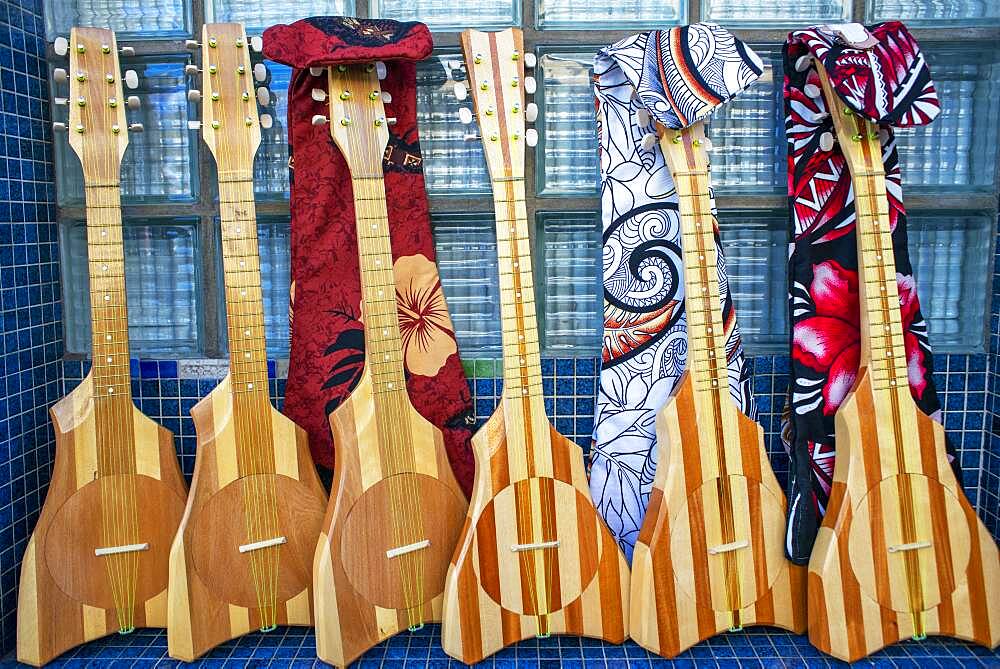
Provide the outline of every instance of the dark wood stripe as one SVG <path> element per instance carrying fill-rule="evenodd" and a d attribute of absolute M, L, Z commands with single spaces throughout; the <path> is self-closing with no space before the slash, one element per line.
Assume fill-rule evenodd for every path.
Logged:
<path fill-rule="evenodd" d="M 470 561 L 466 561 L 459 571 L 457 591 L 462 649 L 462 658 L 467 661 L 473 661 L 483 656 L 483 651 L 481 631 L 481 616 L 479 600 L 479 586 L 474 569 Z"/>
<path fill-rule="evenodd" d="M 861 616 L 863 611 L 859 585 L 855 577 L 849 554 L 847 537 L 849 536 L 850 526 L 853 519 L 850 509 L 842 527 L 844 532 L 837 537 L 836 545 L 839 562 L 839 571 L 845 616 Z M 868 650 L 865 646 L 864 627 L 859 620 L 858 624 L 846 626 L 850 657 L 858 657 L 867 654 Z"/>
<path fill-rule="evenodd" d="M 763 481 L 761 459 L 762 455 L 765 451 L 764 445 L 761 441 L 757 423 L 747 418 L 737 411 L 736 419 L 739 429 L 739 445 L 741 453 L 742 472 L 751 481 Z"/>
<path fill-rule="evenodd" d="M 512 612 L 505 608 L 500 608 L 501 622 L 501 626 L 503 645 L 508 646 L 521 640 L 523 636 L 521 625 L 521 616 Z"/>
<path fill-rule="evenodd" d="M 943 448 L 943 444 L 938 444 L 936 439 L 933 421 L 925 415 L 915 406 L 911 405 L 914 412 L 917 424 L 921 464 L 923 473 L 932 479 L 937 480 L 940 475 L 938 468 L 938 455 Z"/>
<path fill-rule="evenodd" d="M 552 475 L 555 479 L 574 486 L 572 469 L 573 470 L 568 449 L 565 444 L 566 438 L 560 434 L 550 424 L 549 431 L 553 472 Z"/>
<path fill-rule="evenodd" d="M 534 543 L 532 523 L 532 510 L 529 487 L 532 479 L 514 482 L 515 503 L 514 501 L 516 534 L 518 543 Z M 526 614 L 533 615 L 538 613 L 537 607 L 538 603 L 535 588 L 535 551 L 523 551 L 515 554 L 518 564 L 522 603 L 522 609 Z M 527 515 L 521 512 L 525 509 L 529 509 Z M 499 594 L 503 590 L 497 590 Z"/>
<path fill-rule="evenodd" d="M 880 486 L 875 486 L 869 490 L 867 497 L 869 501 L 869 519 L 871 523 L 868 529 L 870 540 L 870 548 L 878 601 L 883 602 L 891 601 L 891 577 L 889 573 L 885 521 L 889 520 L 884 509 Z M 842 542 L 849 543 L 849 532 L 845 532 L 840 538 Z"/>
<path fill-rule="evenodd" d="M 768 577 L 768 568 L 766 546 L 767 537 L 765 533 L 763 522 L 762 495 L 761 487 L 757 480 L 747 478 L 748 492 L 748 509 L 750 530 L 752 567 L 754 571 L 756 604 L 755 608 L 756 620 L 774 621 L 774 605 L 772 592 Z"/>
<path fill-rule="evenodd" d="M 562 599 L 559 550 L 544 550 L 541 555 L 544 577 L 545 581 L 542 585 L 546 591 L 547 613 L 559 610 L 564 606 Z M 554 479 L 547 477 L 540 477 L 538 481 L 540 497 L 540 507 L 543 511 L 541 541 L 548 541 L 558 540 L 559 535 L 557 524 L 557 515 L 555 499 Z"/>
<path fill-rule="evenodd" d="M 955 569 L 954 560 L 951 549 L 946 503 L 945 490 L 935 479 L 928 478 L 926 480 L 930 505 L 933 551 L 928 557 L 920 558 L 926 560 L 932 559 L 936 562 L 937 588 L 943 599 L 949 597 L 955 586 Z M 976 532 L 976 525 L 972 525 L 971 532 Z M 920 513 L 921 509 L 915 509 L 915 513 Z"/>
<path fill-rule="evenodd" d="M 864 383 L 857 385 L 854 393 L 858 420 L 858 428 L 863 439 L 867 439 L 866 443 L 853 445 L 861 451 L 867 490 L 874 488 L 883 477 L 880 455 L 880 444 L 878 427 L 875 420 L 876 415 L 872 390 L 868 370 L 864 370 Z M 847 453 L 841 452 L 837 456 L 842 457 Z"/>
<path fill-rule="evenodd" d="M 695 420 L 684 420 L 683 416 L 696 416 L 691 380 L 686 371 L 682 377 L 679 390 L 674 400 L 680 434 L 681 444 L 671 444 L 672 449 L 681 449 L 685 480 L 685 496 L 688 497 L 704 483 L 701 464 L 701 442 L 699 428 Z"/>
<path fill-rule="evenodd" d="M 829 654 L 832 650 L 830 636 L 831 623 L 840 625 L 841 621 L 832 621 L 830 617 L 831 613 L 828 609 L 825 599 L 825 583 L 817 573 L 810 571 L 807 575 L 808 623 L 809 641 L 817 648 Z"/>
<path fill-rule="evenodd" d="M 602 629 L 606 638 L 614 643 L 616 639 L 624 639 L 626 635 L 621 587 L 619 548 L 615 540 L 605 528 L 596 524 L 602 521 L 592 517 L 590 524 L 594 529 L 596 535 L 600 530 L 600 535 L 595 537 L 595 541 L 603 541 L 603 547 L 597 575 L 601 607 Z M 586 554 L 593 559 L 597 550 L 587 550 Z"/>
<path fill-rule="evenodd" d="M 966 574 L 966 584 L 968 588 L 969 598 L 970 617 L 972 624 L 972 635 L 974 639 L 983 644 L 990 645 L 990 641 L 995 647 L 996 641 L 990 637 L 991 608 L 995 617 L 997 602 L 986 602 L 986 588 L 981 540 L 978 517 L 964 497 L 959 499 L 966 517 L 966 521 L 970 528 L 970 556 Z"/>
<path fill-rule="evenodd" d="M 676 602 L 675 574 L 670 543 L 671 530 L 669 514 L 665 508 L 662 517 L 662 526 L 656 536 L 656 544 L 650 544 L 651 538 L 645 542 L 649 546 L 651 562 L 651 570 L 656 616 L 656 625 L 660 654 L 671 656 L 680 652 L 679 626 L 677 619 L 679 613 Z M 654 525 L 648 515 L 642 529 Z M 663 495 L 657 487 L 652 491 L 658 498 Z"/>
<path fill-rule="evenodd" d="M 494 594 L 502 592 L 502 584 L 500 580 L 499 560 L 497 541 L 495 502 L 487 503 L 481 514 L 475 527 L 476 537 L 476 547 L 478 554 L 479 578 L 485 591 Z"/>

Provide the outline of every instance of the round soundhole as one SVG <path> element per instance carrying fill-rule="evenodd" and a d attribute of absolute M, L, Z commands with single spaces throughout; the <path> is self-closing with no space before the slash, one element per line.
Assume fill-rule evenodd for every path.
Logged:
<path fill-rule="evenodd" d="M 276 473 L 247 476 L 232 482 L 210 497 L 196 516 L 187 541 L 193 557 L 195 571 L 205 586 L 220 600 L 242 607 L 256 608 L 286 601 L 311 585 L 311 565 L 325 510 L 325 501 L 297 480 Z"/>
<path fill-rule="evenodd" d="M 770 590 L 784 563 L 784 506 L 779 496 L 759 481 L 739 475 L 730 475 L 724 479 L 716 478 L 704 483 L 692 493 L 671 521 L 670 554 L 678 586 L 688 597 L 717 611 L 731 611 L 744 608 L 755 602 Z"/>
<path fill-rule="evenodd" d="M 115 609 L 117 600 L 138 605 L 166 589 L 170 547 L 184 511 L 185 500 L 164 483 L 151 477 L 133 474 L 106 476 L 87 484 L 66 500 L 56 514 L 46 536 L 44 558 L 49 572 L 59 588 L 73 600 L 98 608 Z"/>
<path fill-rule="evenodd" d="M 421 474 L 406 473 L 394 475 L 380 481 L 367 490 L 354 504 L 345 520 L 341 553 L 341 559 L 349 582 L 367 601 L 380 607 L 392 609 L 409 609 L 428 602 L 443 591 L 446 573 L 465 518 L 466 504 L 462 498 L 437 479 Z"/>
<path fill-rule="evenodd" d="M 968 519 L 958 498 L 937 480 L 918 474 L 901 474 L 885 478 L 868 491 L 857 506 L 849 531 L 850 566 L 865 594 L 882 605 L 895 611 L 906 613 L 933 609 L 964 580 L 970 556 L 970 539 Z"/>
<path fill-rule="evenodd" d="M 486 593 L 503 608 L 520 615 L 542 615 L 558 611 L 580 597 L 596 575 L 602 552 L 601 522 L 589 497 L 567 483 L 549 477 L 534 477 L 511 484 L 499 492 L 485 507 L 476 525 L 475 552 L 478 557 L 473 562 L 479 581 Z"/>

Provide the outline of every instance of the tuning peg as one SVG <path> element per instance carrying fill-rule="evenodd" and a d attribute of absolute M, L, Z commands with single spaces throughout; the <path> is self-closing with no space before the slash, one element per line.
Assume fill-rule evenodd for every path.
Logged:
<path fill-rule="evenodd" d="M 453 89 L 455 98 L 460 101 L 464 101 L 468 95 L 468 88 L 464 82 L 456 82 Z"/>
<path fill-rule="evenodd" d="M 471 110 L 463 107 L 458 110 L 459 115 L 459 119 L 461 123 L 467 125 L 472 123 L 473 119 L 473 115 Z"/>
<path fill-rule="evenodd" d="M 126 86 L 130 89 L 136 89 L 139 84 L 139 80 L 138 75 L 135 70 L 129 69 L 124 74 L 124 82 Z"/>
<path fill-rule="evenodd" d="M 386 123 L 390 126 L 394 126 L 397 122 L 397 118 L 395 117 L 387 117 L 386 119 Z"/>
<path fill-rule="evenodd" d="M 711 140 L 706 136 L 704 139 L 696 140 L 693 142 L 695 146 L 698 146 L 702 148 L 707 152 L 711 152 L 714 146 Z"/>
<path fill-rule="evenodd" d="M 53 97 L 53 103 L 58 106 L 64 106 L 68 104 L 68 99 L 64 97 Z"/>
<path fill-rule="evenodd" d="M 327 97 L 327 93 L 323 89 L 315 88 L 311 92 L 311 96 L 313 100 L 318 102 L 322 102 L 326 101 Z"/>
<path fill-rule="evenodd" d="M 262 63 L 256 63 L 253 68 L 253 75 L 256 81 L 261 82 L 266 81 L 268 73 L 266 66 Z"/>
<path fill-rule="evenodd" d="M 127 108 L 135 112 L 141 108 L 141 102 L 139 96 L 132 95 L 127 97 L 126 102 Z"/>
<path fill-rule="evenodd" d="M 124 57 L 129 58 L 135 57 L 136 53 L 134 48 L 130 46 L 124 46 L 119 49 L 120 55 Z"/>
<path fill-rule="evenodd" d="M 832 151 L 834 144 L 834 137 L 832 133 L 828 132 L 825 132 L 820 135 L 819 142 L 820 147 L 822 151 L 827 152 Z"/>
<path fill-rule="evenodd" d="M 62 68 L 55 68 L 53 71 L 53 78 L 56 83 L 60 85 L 67 83 L 69 79 L 68 73 L 66 69 Z"/>
<path fill-rule="evenodd" d="M 309 71 L 312 76 L 322 76 L 325 72 L 327 68 L 321 67 L 314 67 L 309 67 Z"/>
<path fill-rule="evenodd" d="M 639 127 L 647 127 L 650 122 L 650 115 L 648 110 L 644 108 L 641 108 L 636 111 L 636 120 Z"/>
<path fill-rule="evenodd" d="M 794 66 L 797 72 L 802 72 L 808 70 L 811 64 L 811 55 L 807 54 L 802 56 L 797 59 Z"/>
<path fill-rule="evenodd" d="M 536 55 L 532 52 L 526 52 L 523 57 L 524 67 L 528 69 L 533 69 L 537 63 L 537 59 Z"/>
<path fill-rule="evenodd" d="M 451 71 L 458 70 L 464 70 L 465 66 L 463 62 L 459 60 L 455 59 L 450 59 L 445 62 L 447 69 Z"/>
<path fill-rule="evenodd" d="M 192 64 L 187 64 L 184 68 L 185 75 L 195 77 L 201 72 L 200 68 L 196 65 Z"/>
<path fill-rule="evenodd" d="M 534 77 L 528 77 L 524 78 L 524 87 L 525 93 L 530 95 L 535 93 L 536 89 L 536 81 Z"/>
<path fill-rule="evenodd" d="M 463 136 L 463 140 L 466 141 L 478 141 L 480 138 L 479 134 L 475 133 L 469 133 L 471 134 L 466 134 Z"/>
<path fill-rule="evenodd" d="M 53 50 L 58 56 L 63 57 L 67 55 L 69 47 L 68 39 L 64 37 L 60 36 L 55 38 L 53 45 Z"/>
<path fill-rule="evenodd" d="M 196 40 L 191 39 L 187 39 L 184 43 L 185 49 L 191 51 L 195 51 L 201 48 L 200 43 Z"/>
<path fill-rule="evenodd" d="M 253 51 L 260 54 L 263 50 L 263 42 L 262 37 L 258 35 L 253 35 L 255 36 L 250 37 L 250 46 Z"/>
<path fill-rule="evenodd" d="M 318 126 L 323 125 L 329 122 L 329 119 L 323 115 L 318 114 L 313 116 L 312 117 L 311 122 L 313 126 Z"/>
<path fill-rule="evenodd" d="M 202 95 L 200 91 L 196 89 L 190 89 L 187 93 L 187 100 L 192 103 L 196 104 L 202 102 Z"/>
<path fill-rule="evenodd" d="M 62 122 L 52 122 L 52 128 L 54 132 L 67 132 L 68 128 L 67 124 Z"/>
<path fill-rule="evenodd" d="M 260 124 L 263 129 L 268 129 L 272 128 L 273 124 L 273 119 L 271 115 L 266 113 L 259 116 Z"/>
<path fill-rule="evenodd" d="M 194 120 L 189 120 L 187 123 L 189 131 L 190 129 L 195 131 L 200 130 L 202 125 L 200 121 Z"/>
<path fill-rule="evenodd" d="M 376 61 L 375 63 L 377 78 L 380 80 L 385 80 L 387 73 L 386 64 L 382 61 Z"/>
<path fill-rule="evenodd" d="M 656 133 L 646 133 L 642 138 L 640 143 L 643 150 L 650 151 L 656 143 L 658 139 Z"/>
<path fill-rule="evenodd" d="M 533 129 L 527 129 L 525 132 L 525 142 L 527 146 L 531 147 L 535 147 L 538 142 L 538 135 L 537 130 Z"/>
<path fill-rule="evenodd" d="M 392 104 L 392 95 L 386 91 L 381 91 L 381 99 L 384 104 Z"/>
<path fill-rule="evenodd" d="M 814 99 L 818 99 L 822 94 L 820 87 L 808 82 L 803 88 L 804 95 Z"/>
<path fill-rule="evenodd" d="M 536 104 L 532 102 L 527 104 L 525 108 L 525 121 L 528 123 L 533 123 L 536 121 L 538 114 L 538 108 Z"/>
<path fill-rule="evenodd" d="M 265 87 L 259 87 L 256 92 L 257 99 L 259 104 L 263 107 L 268 106 L 271 100 L 270 91 Z"/>
<path fill-rule="evenodd" d="M 128 126 L 128 131 L 136 133 L 141 133 L 144 131 L 144 127 L 142 123 L 133 123 Z"/>

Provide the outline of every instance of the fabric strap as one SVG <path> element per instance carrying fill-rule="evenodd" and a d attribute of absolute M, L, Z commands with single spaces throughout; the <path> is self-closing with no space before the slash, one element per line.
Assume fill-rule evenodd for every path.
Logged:
<path fill-rule="evenodd" d="M 308 431 L 315 462 L 330 468 L 334 463 L 328 415 L 349 395 L 359 380 L 364 366 L 364 336 L 355 217 L 350 172 L 330 134 L 329 125 L 312 126 L 312 115 L 329 113 L 326 103 L 313 99 L 313 89 L 326 90 L 326 77 L 312 75 L 309 68 L 354 62 L 386 61 L 387 75 L 381 88 L 392 95 L 385 116 L 395 117 L 383 163 L 401 334 L 409 395 L 414 408 L 443 432 L 446 451 L 457 479 L 468 495 L 475 469 L 469 441 L 475 423 L 468 384 L 458 356 L 457 344 L 436 266 L 416 123 L 415 61 L 428 57 L 433 45 L 425 24 L 344 17 L 316 17 L 270 28 L 264 32 L 264 55 L 294 68 L 288 92 L 288 116 L 291 181 L 292 327 L 289 369 L 284 412 Z"/>
<path fill-rule="evenodd" d="M 819 26 L 791 33 L 784 47 L 784 93 L 788 155 L 788 190 L 790 207 L 789 308 L 791 331 L 791 370 L 782 437 L 790 456 L 786 553 L 793 562 L 806 565 L 828 500 L 834 471 L 834 414 L 856 381 L 860 355 L 858 277 L 853 193 L 849 171 L 839 145 L 833 141 L 835 133 L 813 59 L 821 60 L 843 104 L 880 125 L 880 131 L 910 387 L 919 409 L 939 420 L 940 408 L 932 377 L 932 364 L 926 324 L 919 307 L 907 246 L 906 218 L 902 200 L 902 183 L 893 128 L 928 124 L 941 110 L 926 63 L 914 38 L 900 22 L 888 22 L 868 27 L 869 38 L 864 46 L 852 46 L 835 27 Z"/>
<path fill-rule="evenodd" d="M 720 26 L 705 23 L 632 35 L 602 50 L 594 57 L 602 183 L 604 315 L 605 322 L 591 464 L 591 493 L 597 507 L 630 560 L 646 509 L 657 462 L 655 419 L 685 368 L 687 347 L 678 196 L 658 144 L 642 139 L 654 131 L 654 120 L 672 128 L 682 128 L 704 118 L 755 81 L 764 70 L 761 61 L 753 51 Z M 756 415 L 750 377 L 729 292 L 723 253 L 719 248 L 719 280 L 725 330 L 731 397 L 750 418 Z"/>

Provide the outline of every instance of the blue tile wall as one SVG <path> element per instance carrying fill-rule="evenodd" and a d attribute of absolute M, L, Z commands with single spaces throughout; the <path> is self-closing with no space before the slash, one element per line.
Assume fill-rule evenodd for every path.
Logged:
<path fill-rule="evenodd" d="M 62 388 L 62 328 L 52 169 L 52 147 L 49 134 L 47 92 L 41 8 L 38 0 L 15 2 L 0 0 L 0 312 L 3 340 L 0 355 L 0 655 L 13 646 L 18 568 L 28 535 L 35 522 L 49 476 L 53 455 L 53 436 L 47 409 L 58 398 Z"/>
<path fill-rule="evenodd" d="M 995 263 L 993 276 L 990 327 L 988 336 L 990 353 L 990 371 L 988 381 L 987 412 L 984 417 L 985 423 L 983 460 L 980 475 L 980 511 L 987 525 L 996 537 L 1000 532 L 1000 248 L 996 248 L 994 258 Z"/>

